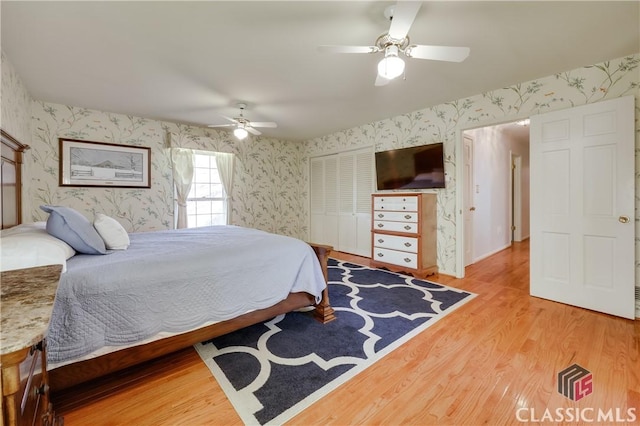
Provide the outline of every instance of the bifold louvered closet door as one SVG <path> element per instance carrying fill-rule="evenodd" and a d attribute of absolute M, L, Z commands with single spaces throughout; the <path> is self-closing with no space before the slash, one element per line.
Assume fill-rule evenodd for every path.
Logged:
<path fill-rule="evenodd" d="M 310 197 L 311 225 L 310 236 L 312 242 L 331 245 L 336 250 L 369 257 L 371 250 L 370 230 L 371 216 L 371 194 L 374 190 L 374 159 L 372 147 L 314 158 L 310 159 Z"/>

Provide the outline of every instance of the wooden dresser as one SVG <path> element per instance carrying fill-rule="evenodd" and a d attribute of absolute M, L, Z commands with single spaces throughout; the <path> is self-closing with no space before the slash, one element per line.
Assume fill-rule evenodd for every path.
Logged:
<path fill-rule="evenodd" d="M 62 419 L 55 416 L 49 400 L 49 390 L 46 367 L 46 334 L 62 267 L 61 265 L 46 266 L 1 272 L 1 323 L 0 348 L 1 390 L 2 415 L 0 419 L 0 426 L 26 425 L 62 425 Z"/>
<path fill-rule="evenodd" d="M 374 266 L 386 268 L 393 271 L 410 273 L 415 276 L 424 277 L 438 272 L 437 264 L 436 217 L 436 194 L 420 193 L 392 193 L 388 194 L 372 194 L 372 261 Z"/>

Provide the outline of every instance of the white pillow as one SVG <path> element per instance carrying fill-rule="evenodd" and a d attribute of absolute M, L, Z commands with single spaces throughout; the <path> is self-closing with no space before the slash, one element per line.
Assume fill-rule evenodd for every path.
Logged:
<path fill-rule="evenodd" d="M 20 233 L 39 231 L 44 231 L 46 234 L 46 221 L 37 222 L 31 223 L 20 224 L 10 228 L 4 229 L 0 231 L 0 236 L 3 237 Z"/>
<path fill-rule="evenodd" d="M 105 243 L 106 248 L 112 250 L 126 250 L 130 244 L 130 240 L 127 232 L 121 224 L 116 220 L 108 216 L 101 213 L 97 213 L 93 224 L 99 235 L 101 236 Z"/>
<path fill-rule="evenodd" d="M 63 265 L 62 273 L 66 271 L 66 260 L 75 255 L 75 251 L 68 244 L 61 240 L 48 234 L 44 228 L 41 229 L 33 228 L 29 231 L 26 227 L 7 234 L 4 231 L 0 240 L 0 271 L 5 271 L 57 264 Z"/>

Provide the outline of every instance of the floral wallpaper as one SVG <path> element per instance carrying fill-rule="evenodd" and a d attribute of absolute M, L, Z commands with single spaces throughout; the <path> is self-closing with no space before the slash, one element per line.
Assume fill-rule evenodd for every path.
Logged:
<path fill-rule="evenodd" d="M 171 139 L 180 140 L 184 146 L 236 154 L 234 184 L 231 194 L 232 202 L 231 223 L 297 237 L 304 235 L 304 223 L 298 216 L 304 215 L 298 179 L 301 173 L 302 145 L 266 138 L 254 137 L 238 141 L 226 132 L 74 107 L 34 101 L 32 105 L 32 149 L 24 161 L 31 163 L 31 172 L 26 187 L 32 206 L 27 218 L 34 221 L 46 219 L 46 214 L 38 208 L 42 204 L 66 205 L 81 211 L 91 220 L 98 211 L 114 217 L 130 232 L 146 231 L 173 228 L 173 186 L 168 149 Z M 58 141 L 59 137 L 146 147 L 151 147 L 151 189 L 58 187 Z"/>
<path fill-rule="evenodd" d="M 636 224 L 638 220 L 637 210 L 640 206 L 640 132 L 640 54 L 616 59 L 500 89 L 360 126 L 307 141 L 307 158 L 351 149 L 362 146 L 373 146 L 378 151 L 444 141 L 445 159 L 445 171 L 448 175 L 447 188 L 438 191 L 438 266 L 442 273 L 455 275 L 456 271 L 456 181 L 456 159 L 455 146 L 457 134 L 460 130 L 514 120 L 532 115 L 629 95 L 636 97 Z M 640 282 L 640 239 L 636 230 L 636 283 Z M 305 181 L 309 182 L 306 170 Z"/>
<path fill-rule="evenodd" d="M 302 186 L 300 182 L 304 166 L 303 157 L 304 147 L 299 143 L 286 142 L 271 138 L 252 137 L 239 141 L 226 132 L 220 132 L 205 128 L 182 127 L 179 132 L 172 132 L 169 139 L 171 146 L 233 153 L 235 156 L 232 201 L 231 222 L 237 225 L 252 227 L 280 234 L 293 236 L 304 239 L 306 235 L 305 206 Z"/>
<path fill-rule="evenodd" d="M 0 96 L 2 108 L 0 126 L 8 133 L 23 144 L 29 145 L 31 140 L 30 127 L 30 111 L 31 97 L 18 74 L 3 52 L 0 54 L 1 80 L 1 87 Z"/>

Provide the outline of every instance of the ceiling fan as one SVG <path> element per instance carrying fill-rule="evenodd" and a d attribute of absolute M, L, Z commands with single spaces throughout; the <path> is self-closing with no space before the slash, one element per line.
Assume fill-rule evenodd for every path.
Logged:
<path fill-rule="evenodd" d="M 231 124 L 209 125 L 210 128 L 231 127 L 235 127 L 233 132 L 236 137 L 241 140 L 247 137 L 249 132 L 255 135 L 261 135 L 261 132 L 255 129 L 256 127 L 269 128 L 274 128 L 278 125 L 274 122 L 254 122 L 249 120 L 244 117 L 243 113 L 247 106 L 245 103 L 240 103 L 236 105 L 240 110 L 239 116 L 234 118 L 223 116 L 226 119 L 232 122 Z"/>
<path fill-rule="evenodd" d="M 421 45 L 410 44 L 408 33 L 421 6 L 421 1 L 398 1 L 395 6 L 390 6 L 385 9 L 385 17 L 391 21 L 389 31 L 379 36 L 373 46 L 339 46 L 329 45 L 319 46 L 319 51 L 334 53 L 373 53 L 384 52 L 384 58 L 378 63 L 378 74 L 375 82 L 376 86 L 386 85 L 389 81 L 403 74 L 405 65 L 403 59 L 398 55 L 401 53 L 410 58 L 457 62 L 461 62 L 467 58 L 470 52 L 468 47 Z"/>

